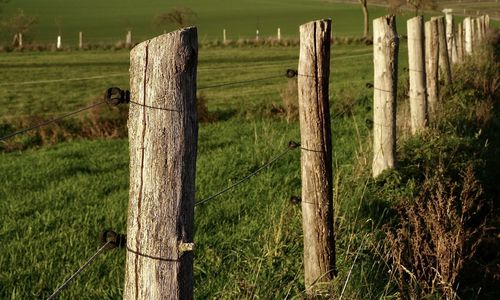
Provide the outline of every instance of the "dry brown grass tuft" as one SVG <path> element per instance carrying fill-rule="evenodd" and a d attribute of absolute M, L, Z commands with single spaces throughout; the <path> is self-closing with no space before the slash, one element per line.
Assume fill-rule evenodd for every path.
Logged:
<path fill-rule="evenodd" d="M 425 295 L 441 295 L 446 299 L 455 299 L 457 296 L 458 278 L 465 264 L 473 257 L 484 235 L 484 226 L 486 219 L 484 212 L 485 204 L 482 187 L 476 179 L 473 169 L 470 165 L 460 176 L 458 181 L 447 178 L 440 172 L 424 181 L 421 192 L 415 199 L 405 201 L 398 207 L 399 225 L 395 227 L 385 229 L 387 234 L 386 245 L 388 247 L 387 258 L 392 274 L 395 278 L 401 293 L 405 298 L 420 299 Z"/>
<path fill-rule="evenodd" d="M 199 123 L 207 123 L 214 122 L 217 120 L 216 116 L 208 111 L 207 103 L 207 99 L 205 95 L 202 93 L 198 93 L 196 101 L 197 118 Z"/>
<path fill-rule="evenodd" d="M 288 80 L 287 86 L 282 90 L 280 94 L 283 102 L 283 110 L 285 118 L 288 123 L 298 120 L 299 116 L 298 92 L 298 87 L 296 78 Z"/>

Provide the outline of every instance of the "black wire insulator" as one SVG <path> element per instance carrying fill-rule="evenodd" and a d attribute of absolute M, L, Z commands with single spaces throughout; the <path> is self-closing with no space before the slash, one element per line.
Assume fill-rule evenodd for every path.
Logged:
<path fill-rule="evenodd" d="M 292 78 L 297 76 L 298 74 L 299 73 L 295 70 L 291 69 L 287 69 L 286 72 L 286 74 L 285 74 L 287 78 Z"/>
<path fill-rule="evenodd" d="M 104 100 L 110 105 L 116 106 L 120 104 L 125 104 L 130 102 L 130 92 L 127 90 L 123 90 L 117 87 L 112 87 L 107 89 L 104 96 Z"/>
<path fill-rule="evenodd" d="M 300 147 L 300 143 L 293 141 L 289 141 L 288 146 L 289 149 L 295 149 L 299 147 Z"/>
<path fill-rule="evenodd" d="M 100 236 L 101 247 L 107 244 L 105 243 L 109 243 L 108 244 L 105 249 L 110 250 L 116 248 L 124 248 L 126 245 L 126 235 L 120 234 L 108 229 L 103 231 L 102 232 Z"/>
<path fill-rule="evenodd" d="M 367 84 L 366 82 L 366 88 L 373 88 L 374 85 L 372 83 L 368 82 Z"/>

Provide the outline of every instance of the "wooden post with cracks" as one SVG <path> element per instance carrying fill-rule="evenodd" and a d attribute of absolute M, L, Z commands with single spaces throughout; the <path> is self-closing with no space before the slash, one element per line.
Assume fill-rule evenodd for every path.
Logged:
<path fill-rule="evenodd" d="M 439 68 L 440 70 L 446 85 L 452 85 L 452 78 L 450 60 L 448 53 L 446 37 L 445 21 L 444 17 L 440 16 L 441 17 L 434 17 L 430 20 L 437 20 L 438 24 L 439 46 Z"/>
<path fill-rule="evenodd" d="M 436 110 L 439 97 L 439 81 L 438 83 L 439 75 L 439 45 L 438 26 L 436 19 L 425 22 L 425 50 L 426 72 L 427 98 L 429 118 L 430 118 L 432 123 L 432 118 L 435 117 Z"/>
<path fill-rule="evenodd" d="M 196 74 L 198 49 L 196 28 L 192 27 L 165 34 L 139 44 L 130 51 L 130 76 L 131 98 L 128 121 L 130 153 L 130 185 L 127 230 L 127 248 L 124 299 L 193 299 L 193 259 L 195 172 L 197 144 L 196 93 Z"/>
<path fill-rule="evenodd" d="M 302 211 L 304 239 L 304 260 L 306 292 L 310 295 L 321 293 L 326 285 L 330 284 L 336 273 L 336 263 L 333 221 L 333 193 L 331 129 L 329 107 L 330 42 L 331 38 L 331 20 L 319 20 L 300 25 L 300 50 L 298 70 L 298 88 L 301 144 Z"/>
<path fill-rule="evenodd" d="M 470 17 L 466 17 L 463 21 L 464 31 L 464 44 L 465 54 L 468 55 L 472 55 L 472 50 L 473 50 L 472 46 L 473 42 L 472 29 L 472 21 Z"/>
<path fill-rule="evenodd" d="M 396 163 L 396 109 L 397 87 L 397 77 L 398 59 L 399 41 L 396 26 L 396 20 L 395 16 L 386 16 L 373 20 L 373 28 L 374 38 L 373 42 L 374 56 L 374 103 L 373 136 L 374 140 L 373 147 L 373 153 L 372 176 L 376 177 L 385 170 L 395 167 Z"/>
<path fill-rule="evenodd" d="M 426 76 L 425 62 L 424 39 L 424 24 L 422 15 L 407 20 L 408 44 L 409 76 L 409 92 L 410 104 L 411 130 L 412 134 L 416 134 L 422 132 L 428 124 L 427 111 L 427 99 Z"/>
<path fill-rule="evenodd" d="M 457 34 L 457 58 L 459 62 L 462 62 L 464 58 L 464 34 L 463 23 L 459 23 L 458 25 Z"/>

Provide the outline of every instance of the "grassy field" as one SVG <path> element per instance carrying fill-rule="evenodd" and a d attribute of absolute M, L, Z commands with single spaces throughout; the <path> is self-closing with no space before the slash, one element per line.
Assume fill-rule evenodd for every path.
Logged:
<path fill-rule="evenodd" d="M 17 299 L 46 296 L 98 246 L 96 238 L 100 230 L 110 228 L 125 233 L 128 181 L 128 152 L 126 139 L 70 142 L 37 150 L 0 154 L 1 202 L 0 252 L 5 253 L 0 259 L 0 298 L 11 297 Z M 294 152 L 274 164 L 272 169 L 238 189 L 196 209 L 196 298 L 269 297 L 269 291 L 275 291 L 275 297 L 298 296 L 303 292 L 300 208 L 288 202 L 291 195 L 300 195 L 299 152 Z M 204 90 L 209 109 L 221 118 L 219 122 L 201 125 L 197 169 L 197 198 L 201 199 L 214 193 L 264 163 L 276 153 L 282 151 L 289 140 L 299 140 L 299 131 L 297 122 L 288 123 L 271 111 L 282 104 L 280 95 L 290 80 L 284 77 L 245 85 Z M 127 76 L 95 80 L 16 84 L 20 82 L 96 76 L 107 72 L 115 74 L 128 71 L 128 52 L 102 52 L 46 53 L 39 54 L 15 53 L 0 56 L 1 65 L 12 72 L 2 72 L 4 84 L 1 98 L 2 116 L 19 117 L 30 113 L 42 115 L 71 110 L 92 101 L 111 85 L 127 87 Z M 363 124 L 370 113 L 365 107 L 369 101 L 371 90 L 365 88 L 365 83 L 371 81 L 372 66 L 371 46 L 350 46 L 333 47 L 331 89 L 333 111 L 338 112 L 351 102 L 363 102 L 356 115 L 333 119 L 333 135 L 335 154 L 337 218 L 342 225 L 338 233 L 342 237 L 338 243 L 340 276 L 337 285 L 344 281 L 361 238 L 352 211 L 358 207 L 363 199 L 363 185 L 355 191 L 344 190 L 342 178 L 351 173 L 370 130 Z M 199 86 L 278 75 L 297 64 L 298 48 L 251 48 L 200 49 L 199 72 Z M 124 251 L 113 251 L 103 257 L 62 295 L 66 298 L 119 298 L 123 285 Z M 383 294 L 381 287 L 371 284 L 359 290 L 369 276 L 362 273 L 353 276 L 347 291 L 355 299 L 364 292 Z M 359 258 L 356 268 L 378 268 L 369 257 Z M 359 222 L 363 224 L 367 220 L 359 214 Z M 400 68 L 406 65 L 403 57 Z"/>
<path fill-rule="evenodd" d="M 42 53 L 16 53 L 0 56 L 0 65 L 5 72 L 0 73 L 0 114 L 14 116 L 58 113 L 73 110 L 102 98 L 104 91 L 111 86 L 128 87 L 129 51 L 122 50 L 117 52 L 101 51 Z M 200 88 L 226 82 L 242 81 L 267 77 L 283 75 L 283 77 L 255 83 L 255 85 L 238 85 L 215 89 L 202 90 L 210 101 L 211 109 L 216 110 L 222 109 L 229 110 L 239 107 L 243 104 L 253 107 L 269 104 L 280 99 L 279 94 L 286 84 L 285 71 L 289 68 L 296 69 L 298 60 L 298 48 L 259 48 L 248 47 L 244 48 L 226 48 L 204 49 L 200 51 L 198 74 L 198 87 Z M 372 47 L 352 45 L 333 47 L 332 60 L 332 80 L 339 91 L 354 83 L 347 75 L 356 71 L 355 83 L 361 87 L 371 79 L 370 64 Z M 256 90 L 256 86 L 263 87 Z"/>
<path fill-rule="evenodd" d="M 198 17 L 196 23 L 201 41 L 207 40 L 222 39 L 222 29 L 225 28 L 229 39 L 250 38 L 255 37 L 255 30 L 259 28 L 261 37 L 275 37 L 279 26 L 283 37 L 297 37 L 299 25 L 314 19 L 332 18 L 335 36 L 362 36 L 362 13 L 359 5 L 353 4 L 330 3 L 319 0 L 304 1 L 300 0 L 252 1 L 248 0 L 232 1 L 227 0 L 219 1 L 190 0 L 186 1 L 169 1 L 153 0 L 145 2 L 134 0 L 117 0 L 99 1 L 91 0 L 83 2 L 73 0 L 69 1 L 53 0 L 40 1 L 26 0 L 17 0 L 8 2 L 3 15 L 9 15 L 19 8 L 25 9 L 26 14 L 37 16 L 38 22 L 32 35 L 32 40 L 41 43 L 55 43 L 56 36 L 61 33 L 63 37 L 63 43 L 78 44 L 78 31 L 84 31 L 87 43 L 114 43 L 125 38 L 126 30 L 133 30 L 134 41 L 140 41 L 162 33 L 164 28 L 156 28 L 152 22 L 155 15 L 180 5 L 188 7 L 195 11 Z M 370 7 L 370 17 L 374 18 L 386 14 L 386 9 L 381 7 Z M 406 14 L 399 22 L 401 33 L 405 33 L 404 19 L 411 14 Z M 4 37 L 5 43 L 12 40 Z"/>
<path fill-rule="evenodd" d="M 71 139 L 67 142 L 0 154 L 0 299 L 45 298 L 99 248 L 98 236 L 101 230 L 111 228 L 122 233 L 126 232 L 128 196 L 128 139 Z M 498 157 L 499 141 L 476 128 L 468 129 L 469 118 L 475 118 L 475 111 L 468 109 L 478 93 L 469 91 L 459 97 L 449 96 L 450 106 L 466 117 L 443 122 L 450 134 L 449 141 L 441 142 L 440 132 L 408 140 L 404 132 L 399 136 L 398 153 L 401 157 L 401 168 L 379 181 L 370 179 L 372 92 L 365 84 L 373 81 L 372 45 L 333 45 L 331 60 L 330 96 L 332 123 L 335 217 L 339 276 L 334 281 L 331 294 L 337 298 L 343 293 L 343 299 L 397 299 L 400 295 L 384 254 L 384 236 L 380 228 L 394 220 L 394 206 L 396 202 L 413 196 L 424 173 L 446 160 L 452 168 L 461 169 L 467 159 L 476 159 L 471 149 L 480 144 L 481 154 L 492 159 Z M 195 299 L 271 298 L 276 299 L 300 299 L 304 297 L 301 214 L 300 207 L 289 200 L 291 196 L 300 195 L 300 153 L 295 151 L 288 154 L 250 182 L 196 209 Z M 200 124 L 195 198 L 202 199 L 213 194 L 251 172 L 285 149 L 289 140 L 300 140 L 298 121 L 287 122 L 281 110 L 284 104 L 281 95 L 291 81 L 284 76 L 252 83 L 201 90 L 211 113 L 217 118 L 217 122 Z M 35 115 L 46 118 L 70 111 L 100 100 L 105 89 L 111 86 L 128 87 L 129 52 L 125 50 L 111 51 L 30 52 L 0 53 L 0 120 L 16 120 Z M 234 36 L 251 37 L 258 23 L 262 35 L 271 35 L 279 25 L 285 35 L 295 35 L 299 24 L 315 18 L 332 17 L 335 35 L 360 35 L 361 30 L 353 27 L 353 20 L 362 20 L 358 5 L 328 3 L 324 1 L 239 1 L 237 8 L 228 1 L 213 3 L 197 0 L 183 2 L 199 14 L 200 40 L 217 38 L 221 28 L 234 28 Z M 162 31 L 152 27 L 150 21 L 153 15 L 181 2 L 149 1 L 138 6 L 137 1 L 35 1 L 10 1 L 4 14 L 20 6 L 40 19 L 35 38 L 48 43 L 57 33 L 56 19 L 60 20 L 62 32 L 75 37 L 79 29 L 88 32 L 90 42 L 115 42 L 131 26 L 138 39 L 145 39 Z M 299 47 L 257 47 L 248 45 L 240 47 L 202 47 L 199 52 L 198 88 L 229 82 L 250 80 L 283 74 L 287 68 L 297 68 Z M 114 250 L 105 254 L 62 293 L 62 299 L 120 299 L 123 291 L 125 250 Z M 401 87 L 405 88 L 407 60 L 406 42 L 401 40 L 399 66 Z M 482 170 L 484 177 L 495 178 L 493 164 L 490 170 Z M 384 14 L 384 8 L 373 8 L 372 17 Z M 399 32 L 404 32 L 404 16 L 399 19 Z M 406 99 L 403 91 L 400 101 L 404 109 Z"/>

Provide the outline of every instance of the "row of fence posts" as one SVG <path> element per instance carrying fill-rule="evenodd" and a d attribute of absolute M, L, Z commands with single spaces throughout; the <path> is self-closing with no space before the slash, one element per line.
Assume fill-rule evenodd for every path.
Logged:
<path fill-rule="evenodd" d="M 229 39 L 227 37 L 227 33 L 226 29 L 223 29 L 222 34 L 222 40 L 223 44 L 227 44 L 229 41 Z M 281 41 L 281 28 L 277 28 L 276 39 L 279 41 Z M 260 30 L 258 29 L 256 29 L 255 41 L 258 42 L 259 40 L 260 34 Z"/>
<path fill-rule="evenodd" d="M 193 299 L 193 255 L 195 187 L 195 173 L 198 130 L 196 114 L 196 77 L 198 50 L 197 29 L 192 27 L 159 36 L 141 43 L 132 49 L 130 56 L 130 75 L 131 101 L 128 121 L 130 153 L 130 184 L 127 229 L 127 248 L 124 299 Z M 308 293 L 312 293 L 323 282 L 329 282 L 335 274 L 335 249 L 333 228 L 332 153 L 328 85 L 329 81 L 331 20 L 319 20 L 300 26 L 300 56 L 298 70 L 298 83 L 301 141 L 302 204 L 304 235 L 304 254 L 305 282 Z"/>
<path fill-rule="evenodd" d="M 19 33 L 14 36 L 13 44 L 20 48 L 24 47 L 23 46 L 23 33 Z M 125 37 L 125 45 L 128 47 L 132 46 L 132 31 L 128 30 Z M 81 30 L 78 34 L 78 48 L 83 50 L 84 44 L 84 35 Z M 62 36 L 58 34 L 56 41 L 56 49 L 62 49 Z M 227 44 L 229 40 L 227 37 L 226 29 L 223 29 L 222 36 L 223 44 Z M 281 28 L 277 28 L 276 40 L 281 41 Z M 256 32 L 255 41 L 258 42 L 259 40 L 259 31 L 257 28 Z"/>
<path fill-rule="evenodd" d="M 23 46 L 23 33 L 19 33 L 14 35 L 13 44 L 20 48 L 24 47 Z M 81 30 L 78 34 L 78 48 L 83 50 L 84 46 L 84 35 L 82 31 Z M 132 46 L 132 31 L 128 30 L 125 39 L 125 45 L 128 47 Z M 62 49 L 63 45 L 62 42 L 62 36 L 58 35 L 56 39 L 56 49 Z"/>
<path fill-rule="evenodd" d="M 131 101 L 129 114 L 130 184 L 127 229 L 127 249 L 124 299 L 193 299 L 193 287 L 195 175 L 198 129 L 196 114 L 196 75 L 198 55 L 197 29 L 192 27 L 165 34 L 139 44 L 132 49 L 130 56 L 130 73 Z M 298 69 L 298 85 L 301 146 L 302 208 L 304 239 L 304 263 L 306 292 L 311 295 L 322 289 L 324 283 L 330 283 L 336 272 L 336 263 L 333 218 L 332 150 L 329 108 L 329 89 L 331 30 L 331 20 L 318 20 L 300 26 L 300 51 Z M 374 19 L 374 147 L 373 176 L 395 166 L 397 73 L 399 42 L 394 15 Z M 428 124 L 427 106 L 430 100 L 436 102 L 438 98 L 438 68 L 442 68 L 445 82 L 451 85 L 451 75 L 444 17 L 434 18 L 424 25 L 422 16 L 408 20 L 411 124 L 413 134 L 422 131 Z M 450 36 L 452 48 L 463 43 L 467 46 L 476 34 L 479 42 L 488 25 L 480 26 L 474 35 L 468 22 L 464 24 L 465 37 L 458 41 L 455 30 Z"/>
<path fill-rule="evenodd" d="M 193 298 L 193 255 L 196 151 L 197 147 L 196 98 L 196 75 L 198 48 L 196 28 L 187 28 L 163 35 L 139 44 L 131 51 L 130 68 L 131 103 L 129 115 L 130 173 L 130 186 L 127 231 L 127 251 L 124 299 Z M 322 284 L 331 282 L 336 272 L 335 244 L 333 224 L 332 163 L 331 127 L 329 112 L 329 77 L 331 34 L 331 20 L 319 20 L 300 26 L 300 50 L 298 70 L 298 87 L 301 140 L 302 208 L 304 239 L 304 263 L 306 292 L 312 294 L 322 289 Z M 457 63 L 462 55 L 470 55 L 475 47 L 484 37 L 488 26 L 487 17 L 476 18 L 477 30 L 472 32 L 472 19 L 467 17 L 456 32 L 451 15 L 448 10 L 446 16 L 433 18 L 424 25 L 422 16 L 408 20 L 408 33 L 411 127 L 414 134 L 421 132 L 428 124 L 428 114 L 434 111 L 439 95 L 438 76 L 442 75 L 446 84 L 452 84 L 450 61 Z M 373 20 L 374 38 L 374 141 L 373 176 L 395 166 L 397 74 L 399 42 L 394 15 Z M 452 59 L 455 50 L 457 59 Z"/>
<path fill-rule="evenodd" d="M 455 26 L 451 9 L 444 9 L 445 16 L 433 17 L 424 24 L 423 16 L 417 16 L 407 21 L 408 44 L 410 122 L 412 134 L 417 134 L 423 131 L 435 115 L 439 97 L 439 81 L 440 77 L 447 85 L 452 85 L 451 65 L 462 61 L 468 56 L 472 55 L 485 39 L 490 23 L 487 15 L 476 18 L 466 17 L 463 22 Z M 374 178 L 385 170 L 396 166 L 396 119 L 397 75 L 399 40 L 394 16 L 387 16 L 373 21 L 374 39 L 374 100 L 373 155 L 372 173 Z"/>

